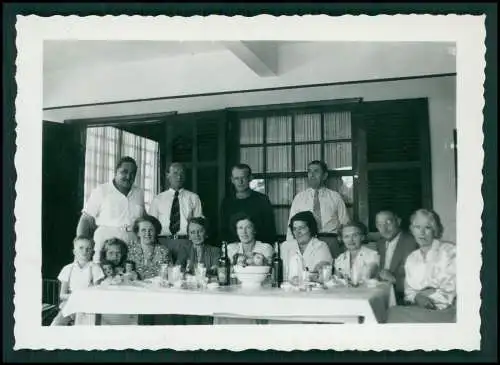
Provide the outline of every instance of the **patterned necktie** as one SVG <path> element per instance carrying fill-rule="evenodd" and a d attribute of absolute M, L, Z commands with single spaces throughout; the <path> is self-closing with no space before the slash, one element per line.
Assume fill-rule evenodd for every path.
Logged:
<path fill-rule="evenodd" d="M 315 190 L 313 205 L 313 213 L 317 221 L 318 225 L 318 231 L 321 231 L 322 224 L 321 217 L 321 213 L 319 197 L 319 190 Z"/>
<path fill-rule="evenodd" d="M 179 191 L 175 191 L 174 199 L 172 205 L 170 217 L 170 223 L 169 228 L 172 235 L 176 235 L 177 233 L 180 229 L 180 216 L 179 195 Z"/>

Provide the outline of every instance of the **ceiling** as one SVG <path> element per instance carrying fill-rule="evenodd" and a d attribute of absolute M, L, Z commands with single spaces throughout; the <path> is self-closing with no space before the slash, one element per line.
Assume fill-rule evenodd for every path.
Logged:
<path fill-rule="evenodd" d="M 243 42 L 201 41 L 178 41 L 118 40 L 114 41 L 104 40 L 44 40 L 43 65 L 45 73 L 81 67 L 87 67 L 91 65 L 113 64 L 147 60 L 159 58 L 170 58 L 179 56 L 196 55 L 222 51 L 233 50 L 234 46 Z M 310 43 L 311 42 L 273 41 L 263 42 L 244 42 L 248 45 L 264 45 L 276 49 L 283 45 Z"/>

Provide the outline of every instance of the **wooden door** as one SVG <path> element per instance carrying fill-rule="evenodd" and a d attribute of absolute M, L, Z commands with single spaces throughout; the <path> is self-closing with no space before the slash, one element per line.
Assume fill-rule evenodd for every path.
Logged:
<path fill-rule="evenodd" d="M 76 229 L 83 203 L 83 191 L 85 156 L 85 130 L 77 126 L 43 121 L 42 189 L 42 274 L 44 278 L 55 279 L 63 266 L 73 261 L 72 242 L 76 233 Z"/>
<path fill-rule="evenodd" d="M 186 170 L 186 179 L 185 188 L 197 193 L 201 199 L 204 216 L 208 218 L 211 226 L 211 242 L 215 243 L 219 229 L 219 207 L 225 193 L 226 167 L 226 159 L 225 155 L 226 147 L 226 138 L 225 134 L 226 122 L 226 114 L 222 111 L 216 112 L 207 112 L 182 115 L 167 118 L 166 125 L 167 138 L 164 171 L 166 171 L 172 162 L 179 162 L 183 164 Z"/>

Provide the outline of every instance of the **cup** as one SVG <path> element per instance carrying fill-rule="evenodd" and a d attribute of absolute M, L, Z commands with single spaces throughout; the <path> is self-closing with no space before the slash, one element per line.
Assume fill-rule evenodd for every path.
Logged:
<path fill-rule="evenodd" d="M 333 269 L 332 265 L 328 264 L 325 264 L 321 269 L 320 275 L 320 279 L 321 283 L 325 283 L 331 280 L 332 276 L 332 269 Z"/>
<path fill-rule="evenodd" d="M 181 267 L 180 265 L 177 265 L 173 266 L 169 266 L 167 271 L 168 273 L 168 282 L 172 285 L 173 285 L 181 279 Z"/>
<path fill-rule="evenodd" d="M 168 264 L 161 264 L 160 269 L 159 275 L 160 279 L 160 285 L 165 286 L 169 285 L 168 284 Z"/>

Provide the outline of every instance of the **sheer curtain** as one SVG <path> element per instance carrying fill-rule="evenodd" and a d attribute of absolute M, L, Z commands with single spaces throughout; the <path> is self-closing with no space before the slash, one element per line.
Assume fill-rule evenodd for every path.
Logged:
<path fill-rule="evenodd" d="M 93 189 L 100 184 L 111 181 L 114 176 L 116 164 L 121 157 L 128 156 L 134 158 L 138 165 L 138 169 L 135 181 L 135 185 L 143 189 L 145 193 L 145 205 L 147 211 L 154 196 L 158 193 L 159 187 L 159 146 L 157 142 L 111 127 L 92 127 L 87 130 L 85 167 L 85 184 L 84 189 L 85 201 L 87 201 Z"/>

